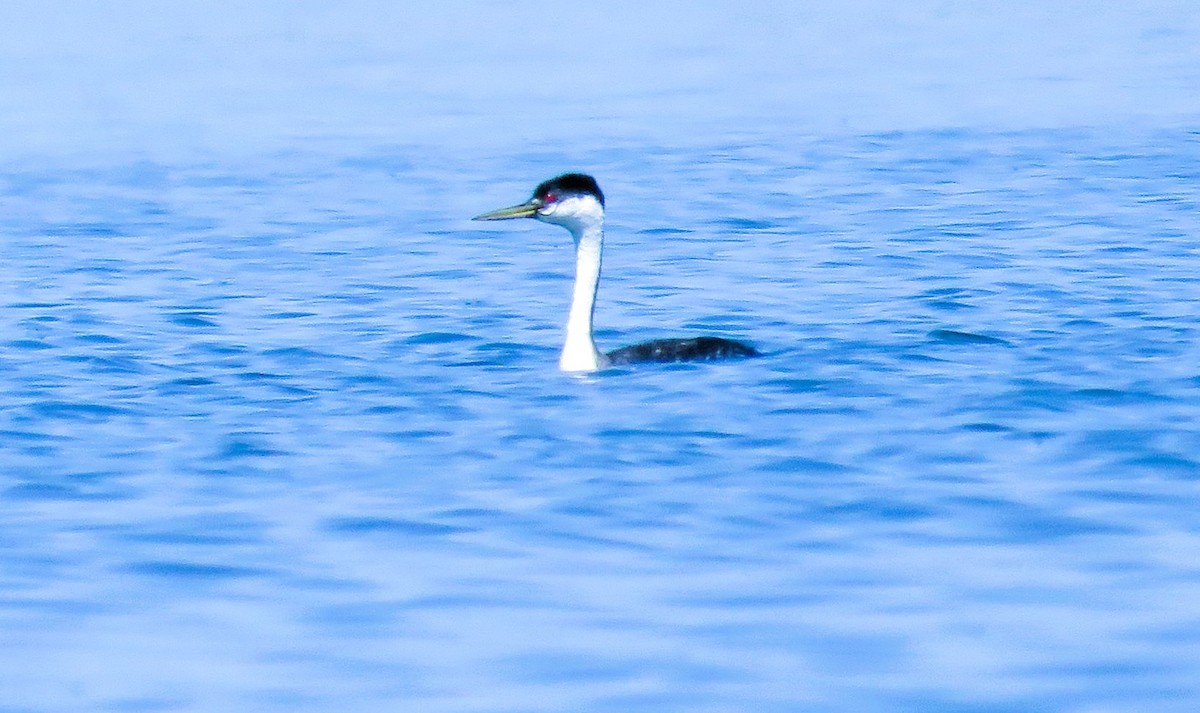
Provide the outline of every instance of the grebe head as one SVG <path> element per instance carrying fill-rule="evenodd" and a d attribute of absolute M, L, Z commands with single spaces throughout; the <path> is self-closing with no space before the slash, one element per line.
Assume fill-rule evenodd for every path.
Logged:
<path fill-rule="evenodd" d="M 595 179 L 588 175 L 576 173 L 568 173 L 543 182 L 537 186 L 529 200 L 521 204 L 484 213 L 473 218 L 473 220 L 499 220 L 519 218 L 531 218 L 565 227 L 574 234 L 591 225 L 602 224 L 604 211 L 604 197 Z"/>

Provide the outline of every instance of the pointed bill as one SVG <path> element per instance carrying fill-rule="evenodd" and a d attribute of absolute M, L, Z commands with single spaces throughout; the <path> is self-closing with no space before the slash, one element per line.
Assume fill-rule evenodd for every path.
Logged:
<path fill-rule="evenodd" d="M 539 209 L 542 205 L 541 201 L 534 199 L 525 203 L 480 214 L 471 219 L 481 221 L 499 220 L 519 218 L 534 217 Z"/>

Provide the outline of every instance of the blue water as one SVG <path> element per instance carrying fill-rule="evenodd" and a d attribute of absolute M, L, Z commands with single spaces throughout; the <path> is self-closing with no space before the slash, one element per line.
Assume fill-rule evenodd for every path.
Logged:
<path fill-rule="evenodd" d="M 81 0 L 69 8 L 18 0 L 0 7 L 0 639 L 0 712 L 417 711 L 436 713 L 823 712 L 1083 713 L 1197 711 L 1200 695 L 1200 108 L 1200 14 L 1189 2 L 947 4 L 936 1 L 753 4 L 539 3 L 209 3 L 197 8 Z M 573 262 L 567 233 L 532 221 L 481 225 L 469 216 L 523 200 L 537 182 L 569 169 L 593 172 L 608 196 L 606 258 L 596 317 L 603 350 L 660 337 L 713 334 L 751 341 L 767 356 L 738 363 L 648 366 L 573 377 L 556 370 Z"/>
<path fill-rule="evenodd" d="M 1180 131 L 1116 138 L 1081 132 L 986 133 L 950 131 L 715 145 L 702 150 L 647 145 L 598 151 L 579 159 L 609 192 L 610 232 L 598 317 L 601 346 L 704 331 L 753 340 L 769 356 L 741 363 L 645 367 L 576 378 L 555 369 L 569 287 L 570 237 L 550 225 L 469 223 L 472 213 L 519 200 L 561 157 L 501 156 L 474 171 L 408 149 L 382 148 L 355 155 L 286 154 L 249 165 L 136 163 L 84 170 L 9 165 L 0 177 L 5 206 L 0 405 L 0 615 L 4 710 L 419 710 L 434 711 L 881 710 L 1014 711 L 1190 710 L 1200 695 L 1200 427 L 1199 135 Z"/>

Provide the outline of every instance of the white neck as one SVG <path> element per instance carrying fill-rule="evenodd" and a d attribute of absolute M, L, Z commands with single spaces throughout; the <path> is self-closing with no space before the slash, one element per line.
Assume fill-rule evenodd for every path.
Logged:
<path fill-rule="evenodd" d="M 576 271 L 571 305 L 566 330 L 565 342 L 560 357 L 559 366 L 562 371 L 583 372 L 596 371 L 608 366 L 608 359 L 596 349 L 593 337 L 593 315 L 601 268 L 603 235 L 603 218 L 566 226 L 571 231 L 576 247 Z"/>

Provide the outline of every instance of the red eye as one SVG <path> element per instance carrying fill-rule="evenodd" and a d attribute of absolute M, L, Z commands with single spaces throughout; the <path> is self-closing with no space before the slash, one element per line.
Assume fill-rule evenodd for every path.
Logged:
<path fill-rule="evenodd" d="M 556 202 L 558 199 L 558 194 L 553 192 L 549 192 L 544 196 L 543 200 L 545 204 L 550 204 Z"/>

